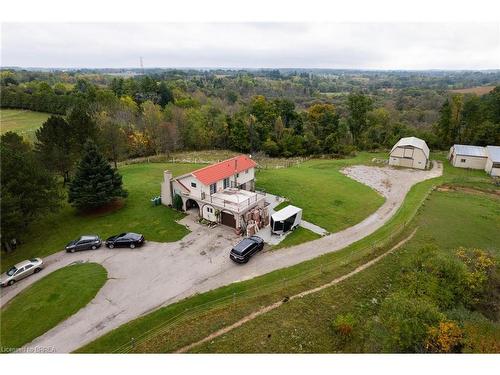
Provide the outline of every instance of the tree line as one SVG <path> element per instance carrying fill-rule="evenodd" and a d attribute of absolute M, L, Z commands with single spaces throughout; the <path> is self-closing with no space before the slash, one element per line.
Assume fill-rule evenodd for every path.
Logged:
<path fill-rule="evenodd" d="M 463 95 L 455 94 L 448 98 L 441 108 L 439 121 L 436 123 L 435 130 L 436 135 L 439 140 L 442 147 L 446 147 L 453 144 L 470 144 L 482 146 L 500 144 L 500 86 L 498 86 L 488 94 L 480 97 L 476 95 Z"/>

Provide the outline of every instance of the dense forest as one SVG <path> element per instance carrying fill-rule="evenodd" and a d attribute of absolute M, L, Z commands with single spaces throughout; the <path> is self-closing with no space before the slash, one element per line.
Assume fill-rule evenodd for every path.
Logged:
<path fill-rule="evenodd" d="M 494 86 L 500 82 L 500 71 L 470 72 L 441 72 L 322 70 L 289 69 L 271 70 L 180 70 L 150 69 L 143 72 L 139 70 L 105 70 L 36 71 L 5 69 L 1 72 L 1 108 L 21 108 L 61 115 L 67 122 L 73 109 L 88 114 L 88 124 L 78 124 L 78 132 L 93 135 L 110 161 L 182 150 L 195 150 L 221 148 L 250 153 L 262 152 L 272 156 L 320 155 L 347 155 L 359 150 L 388 149 L 401 137 L 415 135 L 425 139 L 432 149 L 446 149 L 453 143 L 500 144 L 500 87 L 485 95 L 459 93 L 461 89 L 479 86 Z"/>

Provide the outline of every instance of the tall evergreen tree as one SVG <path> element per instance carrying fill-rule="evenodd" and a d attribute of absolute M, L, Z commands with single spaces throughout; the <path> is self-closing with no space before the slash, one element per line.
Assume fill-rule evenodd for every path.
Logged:
<path fill-rule="evenodd" d="M 60 174 L 64 179 L 65 184 L 69 179 L 69 174 L 72 169 L 77 158 L 75 150 L 75 139 L 70 126 L 62 116 L 51 116 L 36 132 L 35 149 L 43 163 L 50 169 Z"/>
<path fill-rule="evenodd" d="M 164 81 L 163 80 L 160 84 L 158 89 L 159 93 L 159 102 L 158 104 L 162 107 L 164 107 L 169 103 L 174 101 L 174 98 L 172 92 L 169 87 L 168 87 Z"/>
<path fill-rule="evenodd" d="M 14 238 L 21 238 L 29 224 L 46 213 L 55 211 L 59 208 L 62 198 L 55 178 L 40 162 L 28 143 L 24 141 L 22 137 L 12 132 L 7 132 L 0 137 L 0 149 L 2 154 L 1 163 L 1 178 L 2 184 L 1 193 L 1 234 L 3 248 L 9 249 L 8 242 Z"/>
<path fill-rule="evenodd" d="M 90 209 L 102 206 L 118 198 L 123 198 L 127 196 L 127 192 L 123 188 L 121 175 L 115 170 L 110 165 L 99 151 L 96 145 L 92 140 L 88 140 L 84 146 L 83 156 L 77 168 L 76 174 L 69 187 L 68 202 L 80 210 Z"/>

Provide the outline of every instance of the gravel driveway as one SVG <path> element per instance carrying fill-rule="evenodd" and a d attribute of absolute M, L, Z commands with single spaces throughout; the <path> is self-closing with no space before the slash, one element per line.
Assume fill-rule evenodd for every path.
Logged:
<path fill-rule="evenodd" d="M 344 230 L 321 238 L 315 241 L 276 251 L 260 253 L 245 265 L 237 265 L 229 260 L 228 255 L 231 246 L 240 240 L 231 229 L 221 226 L 211 229 L 196 223 L 188 216 L 180 222 L 188 225 L 192 232 L 180 241 L 173 243 L 148 242 L 142 249 L 102 249 L 71 254 L 60 252 L 45 258 L 46 269 L 39 274 L 28 278 L 2 291 L 1 304 L 5 303 L 29 285 L 51 272 L 73 262 L 86 261 L 101 263 L 108 271 L 109 279 L 94 299 L 77 313 L 36 339 L 26 346 L 38 346 L 53 347 L 56 352 L 70 352 L 129 321 L 162 306 L 167 305 L 189 296 L 235 282 L 252 278 L 280 268 L 288 267 L 323 254 L 339 250 L 374 232 L 392 217 L 400 206 L 409 190 L 415 183 L 442 175 L 442 165 L 436 163 L 431 171 L 408 170 L 384 167 L 352 166 L 342 172 L 354 179 L 371 186 L 385 197 L 386 201 L 377 211 L 361 222 Z"/>

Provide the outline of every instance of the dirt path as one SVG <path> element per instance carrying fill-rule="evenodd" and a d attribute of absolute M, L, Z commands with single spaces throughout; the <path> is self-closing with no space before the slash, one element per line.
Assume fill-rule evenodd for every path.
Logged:
<path fill-rule="evenodd" d="M 56 253 L 46 258 L 47 269 L 37 275 L 28 278 L 1 292 L 1 306 L 6 303 L 21 291 L 49 273 L 76 261 L 88 261 L 100 263 L 107 269 L 109 279 L 91 302 L 72 316 L 27 345 L 29 347 L 38 346 L 53 347 L 55 352 L 71 352 L 127 322 L 160 307 L 174 303 L 187 297 L 239 281 L 246 280 L 283 268 L 291 266 L 324 254 L 337 251 L 371 234 L 381 227 L 397 212 L 410 188 L 415 184 L 442 175 L 442 166 L 438 164 L 430 171 L 405 170 L 383 167 L 354 166 L 345 169 L 343 173 L 380 191 L 386 198 L 384 204 L 374 213 L 358 224 L 341 231 L 310 242 L 272 252 L 263 252 L 244 265 L 237 265 L 230 261 L 228 254 L 231 246 L 241 240 L 227 227 L 208 228 L 190 222 L 192 232 L 180 241 L 173 243 L 161 243 L 149 242 L 142 249 L 105 249 L 72 254 Z"/>
<path fill-rule="evenodd" d="M 412 238 L 416 233 L 418 228 L 416 228 L 410 235 L 395 245 L 388 251 L 362 265 L 358 267 L 354 270 L 347 274 L 337 278 L 327 283 L 312 289 L 307 290 L 292 296 L 286 301 L 280 301 L 264 307 L 254 312 L 242 319 L 229 326 L 223 328 L 196 342 L 183 347 L 174 353 L 184 353 L 189 351 L 195 347 L 212 340 L 227 333 L 260 316 L 281 306 L 287 302 L 295 299 L 304 297 L 311 294 L 316 293 L 339 283 L 368 268 L 396 250 Z"/>

